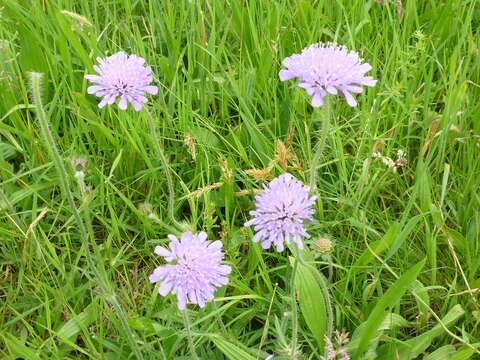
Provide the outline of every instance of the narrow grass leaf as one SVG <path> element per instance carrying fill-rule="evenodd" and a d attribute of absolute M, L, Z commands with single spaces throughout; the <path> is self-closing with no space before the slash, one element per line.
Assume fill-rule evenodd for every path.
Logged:
<path fill-rule="evenodd" d="M 19 357 L 31 360 L 41 359 L 37 352 L 34 351 L 25 345 L 23 342 L 12 335 L 6 333 L 3 337 L 3 341 L 5 342 L 6 346 L 14 356 L 13 358 Z"/>
<path fill-rule="evenodd" d="M 96 313 L 95 309 L 91 306 L 89 306 L 82 312 L 66 322 L 59 330 L 56 335 L 63 340 L 66 339 L 70 340 L 80 333 L 82 328 L 86 328 L 88 326 L 94 321 L 96 317 Z"/>
<path fill-rule="evenodd" d="M 423 360 L 449 360 L 454 353 L 455 355 L 456 349 L 453 345 L 446 345 L 436 350 L 430 354 L 426 356 L 425 356 Z"/>
<path fill-rule="evenodd" d="M 399 223 L 393 223 L 382 238 L 382 239 L 375 242 L 371 245 L 369 250 L 368 247 L 358 259 L 353 266 L 353 268 L 357 268 L 365 266 L 372 262 L 375 258 L 374 254 L 375 255 L 379 255 L 387 249 L 394 241 L 399 231 Z"/>
<path fill-rule="evenodd" d="M 402 347 L 398 353 L 400 359 L 415 359 L 423 353 L 431 344 L 433 340 L 445 333 L 445 329 L 441 324 L 437 324 L 432 329 L 427 331 L 422 334 L 404 342 L 405 347 Z M 442 318 L 442 322 L 447 329 L 452 326 L 463 316 L 465 312 L 461 306 L 462 305 L 457 304 Z"/>
<path fill-rule="evenodd" d="M 388 310 L 396 304 L 404 294 L 412 282 L 415 281 L 425 263 L 425 259 L 415 265 L 395 282 L 390 288 L 378 301 L 370 315 L 366 321 L 363 331 L 359 334 L 360 338 L 355 354 L 355 359 L 359 359 L 361 354 L 367 349 L 370 342 L 375 336 L 379 327 L 386 316 Z"/>
<path fill-rule="evenodd" d="M 476 353 L 478 356 L 478 350 L 480 347 L 480 341 L 479 343 L 471 344 L 472 348 L 468 347 L 463 347 L 455 354 L 450 357 L 450 360 L 467 360 L 472 358 L 472 356 Z"/>
<path fill-rule="evenodd" d="M 227 358 L 231 360 L 255 360 L 255 357 L 249 354 L 244 348 L 244 346 L 239 343 L 235 344 L 219 336 L 209 336 L 218 349 L 220 349 Z"/>

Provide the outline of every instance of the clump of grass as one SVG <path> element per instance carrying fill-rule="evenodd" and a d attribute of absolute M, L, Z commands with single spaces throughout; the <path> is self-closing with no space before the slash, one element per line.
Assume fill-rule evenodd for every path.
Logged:
<path fill-rule="evenodd" d="M 331 307 L 335 327 L 351 333 L 346 349 L 352 358 L 476 358 L 480 350 L 478 290 L 480 215 L 478 146 L 480 135 L 479 111 L 480 73 L 476 2 L 398 2 L 223 1 L 193 2 L 70 1 L 31 2 L 4 0 L 0 28 L 0 85 L 0 297 L 0 353 L 3 358 L 190 357 L 192 347 L 199 358 L 249 359 L 288 356 L 320 358 L 325 333 L 332 339 L 333 324 L 320 325 Z M 217 291 L 216 301 L 190 314 L 190 345 L 182 316 L 171 299 L 160 300 L 147 278 L 155 266 L 152 249 L 166 244 L 166 234 L 186 228 L 207 230 L 210 239 L 221 238 L 233 272 L 228 288 Z M 292 264 L 288 256 L 261 250 L 243 228 L 257 188 L 286 170 L 308 181 L 319 197 L 305 252 L 297 265 L 296 285 L 292 286 Z M 312 110 L 306 95 L 279 81 L 280 60 L 317 41 L 335 41 L 359 52 L 372 66 L 372 76 L 382 81 L 358 98 L 356 111 L 332 97 L 323 109 Z M 96 101 L 86 94 L 85 69 L 92 66 L 95 58 L 121 50 L 142 55 L 152 67 L 159 93 L 140 116 L 132 111 L 98 110 Z M 87 191 L 66 163 L 80 153 L 89 160 L 83 179 Z M 327 255 L 316 256 L 315 241 L 327 233 L 336 243 Z M 409 158 L 395 173 L 387 164 L 395 163 L 398 148 Z M 372 150 L 381 142 L 383 159 L 372 159 Z M 290 310 L 293 300 L 300 305 L 296 314 Z"/>

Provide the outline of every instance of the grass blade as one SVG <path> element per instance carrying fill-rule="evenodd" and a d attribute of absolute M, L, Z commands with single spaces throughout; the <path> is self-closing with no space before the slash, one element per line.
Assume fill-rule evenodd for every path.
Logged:
<path fill-rule="evenodd" d="M 389 309 L 393 307 L 400 299 L 404 294 L 412 282 L 415 281 L 425 263 L 425 259 L 415 265 L 395 282 L 390 288 L 378 301 L 370 315 L 366 321 L 362 332 L 359 334 L 360 338 L 357 349 L 356 348 L 354 359 L 359 359 L 362 353 L 367 349 L 370 342 L 374 337 L 378 329 L 385 317 Z"/>

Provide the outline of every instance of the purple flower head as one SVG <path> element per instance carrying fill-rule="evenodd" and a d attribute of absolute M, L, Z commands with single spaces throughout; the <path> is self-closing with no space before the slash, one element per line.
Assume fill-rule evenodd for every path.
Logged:
<path fill-rule="evenodd" d="M 190 232 L 184 232 L 179 240 L 173 235 L 167 236 L 170 240 L 169 249 L 157 246 L 154 251 L 157 255 L 163 256 L 167 264 L 162 266 L 157 267 L 149 277 L 151 283 L 161 282 L 159 290 L 160 295 L 165 296 L 170 292 L 176 295 L 179 309 L 184 311 L 187 301 L 191 303 L 196 304 L 203 308 L 206 302 L 213 300 L 213 296 L 215 289 L 228 283 L 228 279 L 227 275 L 231 272 L 231 267 L 220 263 L 224 255 L 221 249 L 223 244 L 218 240 L 211 243 L 207 240 L 207 235 L 204 231 L 197 234 Z"/>
<path fill-rule="evenodd" d="M 367 86 L 373 86 L 377 83 L 372 77 L 364 75 L 372 68 L 368 63 L 362 63 L 357 52 L 349 51 L 344 46 L 339 46 L 333 43 L 317 43 L 303 49 L 301 54 L 295 54 L 284 59 L 282 63 L 283 68 L 279 71 L 279 77 L 281 81 L 285 81 L 295 78 L 299 80 L 298 86 L 304 89 L 312 98 L 311 103 L 313 107 L 319 107 L 323 105 L 325 96 L 329 94 L 336 95 L 339 93 L 344 96 L 347 102 L 351 107 L 355 107 L 357 103 L 351 93 L 362 93 L 362 85 Z"/>
<path fill-rule="evenodd" d="M 150 67 L 144 65 L 146 60 L 136 55 L 128 55 L 122 51 L 105 58 L 96 58 L 100 65 L 94 65 L 94 69 L 99 75 L 85 75 L 85 78 L 90 81 L 93 85 L 88 87 L 87 92 L 103 99 L 97 106 L 102 109 L 106 104 L 112 105 L 116 100 L 118 96 L 120 99 L 118 105 L 120 109 L 126 110 L 129 101 L 136 111 L 140 111 L 143 103 L 148 102 L 145 93 L 154 95 L 158 93 L 158 88 L 149 84 L 152 82 L 152 71 Z"/>
<path fill-rule="evenodd" d="M 245 223 L 245 227 L 254 226 L 255 235 L 253 239 L 254 242 L 261 242 L 262 247 L 267 250 L 273 243 L 279 252 L 284 251 L 284 241 L 288 244 L 293 241 L 299 249 L 303 249 L 302 237 L 310 237 L 303 226 L 304 220 L 313 220 L 314 211 L 312 208 L 317 196 L 309 196 L 310 189 L 290 174 L 285 173 L 280 176 L 272 180 L 269 184 L 265 186 L 262 192 L 256 196 L 256 210 L 249 212 L 253 219 Z"/>

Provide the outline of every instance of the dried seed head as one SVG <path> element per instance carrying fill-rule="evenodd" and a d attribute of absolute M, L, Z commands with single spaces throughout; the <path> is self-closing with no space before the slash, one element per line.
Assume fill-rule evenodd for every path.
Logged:
<path fill-rule="evenodd" d="M 196 160 L 196 151 L 194 139 L 190 133 L 186 133 L 184 138 L 184 142 L 188 149 L 188 151 L 191 156 L 193 161 L 195 162 Z"/>
<path fill-rule="evenodd" d="M 395 169 L 397 172 L 399 168 L 400 169 L 406 166 L 407 162 L 405 151 L 401 149 L 400 148 L 397 152 L 397 159 L 395 162 Z"/>
<path fill-rule="evenodd" d="M 456 135 L 459 135 L 461 132 L 460 128 L 454 124 L 451 125 L 449 130 Z"/>
<path fill-rule="evenodd" d="M 344 329 L 342 329 L 342 331 L 335 330 L 335 335 L 337 344 L 341 346 L 346 345 L 349 341 L 349 333 Z"/>
<path fill-rule="evenodd" d="M 72 157 L 70 161 L 72 167 L 75 172 L 84 172 L 86 168 L 87 164 L 87 160 L 86 156 L 82 155 L 83 156 L 76 156 Z"/>
<path fill-rule="evenodd" d="M 385 144 L 386 143 L 382 140 L 380 140 L 376 142 L 372 150 L 372 152 L 374 155 L 374 157 L 376 153 L 380 153 L 380 151 L 384 148 Z"/>
<path fill-rule="evenodd" d="M 190 198 L 198 198 L 204 194 L 217 189 L 223 186 L 223 182 L 217 182 L 200 188 L 180 198 L 179 200 L 182 200 Z"/>
<path fill-rule="evenodd" d="M 233 173 L 232 169 L 230 169 L 226 160 L 222 159 L 220 159 L 219 162 L 220 169 L 222 174 L 222 176 L 227 183 L 229 183 L 232 181 L 233 177 Z"/>
<path fill-rule="evenodd" d="M 396 0 L 396 5 L 397 15 L 401 20 L 403 16 L 403 5 L 401 0 Z"/>
<path fill-rule="evenodd" d="M 295 128 L 293 127 L 292 126 L 289 130 L 287 138 L 287 146 L 290 147 L 292 146 L 293 139 L 295 135 Z"/>
<path fill-rule="evenodd" d="M 322 255 L 326 255 L 330 254 L 333 250 L 334 246 L 333 242 L 330 239 L 326 238 L 319 238 L 319 239 L 315 241 L 313 247 L 315 251 Z"/>
<path fill-rule="evenodd" d="M 138 207 L 139 211 L 146 215 L 147 217 L 152 218 L 154 215 L 153 209 L 151 205 L 151 204 L 144 202 L 142 203 L 140 203 Z"/>
<path fill-rule="evenodd" d="M 440 122 L 438 121 L 440 120 L 432 120 L 429 126 L 429 128 L 422 149 L 422 153 L 423 157 L 427 153 L 431 143 L 437 132 L 438 127 Z"/>
<path fill-rule="evenodd" d="M 69 11 L 65 10 L 63 10 L 60 12 L 64 15 L 65 15 L 74 20 L 79 29 L 82 30 L 86 27 L 91 27 L 92 23 L 85 17 L 74 12 Z"/>
<path fill-rule="evenodd" d="M 284 171 L 288 171 L 288 166 L 289 152 L 287 148 L 283 142 L 282 141 L 278 141 L 276 145 L 276 149 L 275 158 L 276 162 L 281 166 Z"/>
<path fill-rule="evenodd" d="M 290 345 L 285 345 L 280 349 L 278 350 L 278 354 L 281 359 L 285 359 L 286 358 L 290 360 L 298 360 L 302 358 L 302 353 L 300 349 L 300 346 L 297 345 L 295 349 L 292 349 Z"/>
<path fill-rule="evenodd" d="M 383 156 L 380 152 L 380 150 L 374 150 L 372 154 L 373 157 L 380 160 L 385 166 L 389 168 L 394 172 L 396 172 L 406 166 L 407 162 L 406 156 L 404 150 L 400 149 L 398 150 L 397 151 L 397 158 L 398 159 L 394 160 L 387 156 Z"/>
<path fill-rule="evenodd" d="M 246 174 L 258 181 L 263 181 L 271 179 L 273 176 L 272 172 L 274 165 L 273 161 L 267 168 L 262 169 L 258 169 L 254 168 L 246 170 Z"/>

